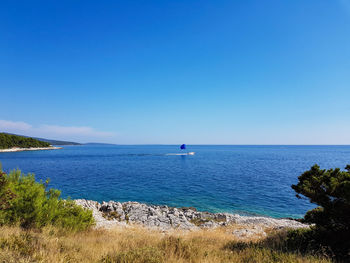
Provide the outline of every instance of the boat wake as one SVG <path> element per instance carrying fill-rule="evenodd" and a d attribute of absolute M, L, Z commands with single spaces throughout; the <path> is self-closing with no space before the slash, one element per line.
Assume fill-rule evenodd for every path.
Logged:
<path fill-rule="evenodd" d="M 193 155 L 196 153 L 192 152 L 188 152 L 190 153 L 169 153 L 164 155 L 168 155 L 181 156 L 189 155 Z"/>

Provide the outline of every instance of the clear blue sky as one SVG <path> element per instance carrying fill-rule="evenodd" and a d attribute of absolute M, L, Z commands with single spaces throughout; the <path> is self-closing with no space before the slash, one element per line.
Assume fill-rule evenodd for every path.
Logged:
<path fill-rule="evenodd" d="M 196 144 L 350 144 L 350 0 L 316 0 L 272 1 L 268 0 L 214 1 L 86 1 L 4 1 L 0 1 L 0 130 L 35 136 L 82 141 L 92 141 L 128 144 L 175 144 L 179 143 Z"/>

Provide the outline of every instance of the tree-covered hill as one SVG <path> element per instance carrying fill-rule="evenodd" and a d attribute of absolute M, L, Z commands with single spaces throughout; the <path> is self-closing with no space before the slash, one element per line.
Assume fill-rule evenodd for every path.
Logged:
<path fill-rule="evenodd" d="M 27 138 L 32 138 L 41 141 L 49 143 L 49 144 L 58 146 L 61 145 L 82 145 L 81 143 L 66 141 L 57 140 L 42 138 L 37 137 L 33 137 L 17 134 L 9 133 L 5 133 L 5 134 L 21 136 Z"/>
<path fill-rule="evenodd" d="M 26 148 L 35 147 L 33 148 L 42 147 L 49 147 L 50 143 L 37 140 L 33 138 L 26 137 L 14 135 L 12 135 L 4 133 L 0 133 L 0 149 L 7 149 L 15 147 L 22 148 Z"/>

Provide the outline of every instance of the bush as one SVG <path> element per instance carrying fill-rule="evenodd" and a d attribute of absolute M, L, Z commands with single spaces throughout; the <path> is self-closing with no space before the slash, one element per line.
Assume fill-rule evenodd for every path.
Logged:
<path fill-rule="evenodd" d="M 64 200 L 60 198 L 60 191 L 53 189 L 47 189 L 48 182 L 36 182 L 33 174 L 24 174 L 19 170 L 15 170 L 7 174 L 0 171 L 0 225 L 11 225 L 18 224 L 24 228 L 40 228 L 47 225 L 51 225 L 74 230 L 84 230 L 91 226 L 94 222 L 91 211 L 85 210 L 81 207 L 77 205 L 71 200 Z"/>
<path fill-rule="evenodd" d="M 346 166 L 346 171 L 341 171 L 339 168 L 326 170 L 321 170 L 318 165 L 314 165 L 311 169 L 303 173 L 299 178 L 298 184 L 291 186 L 297 193 L 297 198 L 302 198 L 301 195 L 306 197 L 313 203 L 320 206 L 307 212 L 304 218 L 306 222 L 315 224 L 315 227 L 306 235 L 299 235 L 298 237 L 306 238 L 323 246 L 330 248 L 337 258 L 350 260 L 350 172 L 350 165 Z"/>

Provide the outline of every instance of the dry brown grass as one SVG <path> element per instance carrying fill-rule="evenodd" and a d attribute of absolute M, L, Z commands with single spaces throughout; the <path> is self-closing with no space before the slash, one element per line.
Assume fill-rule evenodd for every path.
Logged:
<path fill-rule="evenodd" d="M 289 253 L 284 253 L 266 248 L 244 248 L 240 250 L 234 250 L 227 248 L 229 243 L 236 240 L 232 234 L 232 229 L 227 228 L 212 230 L 203 230 L 192 232 L 175 231 L 166 233 L 155 231 L 140 227 L 117 228 L 110 230 L 91 230 L 79 233 L 69 233 L 49 227 L 39 231 L 24 231 L 17 227 L 0 227 L 0 262 L 95 262 L 132 262 L 136 263 L 183 262 L 203 263 L 210 262 L 329 262 L 325 259 Z"/>

